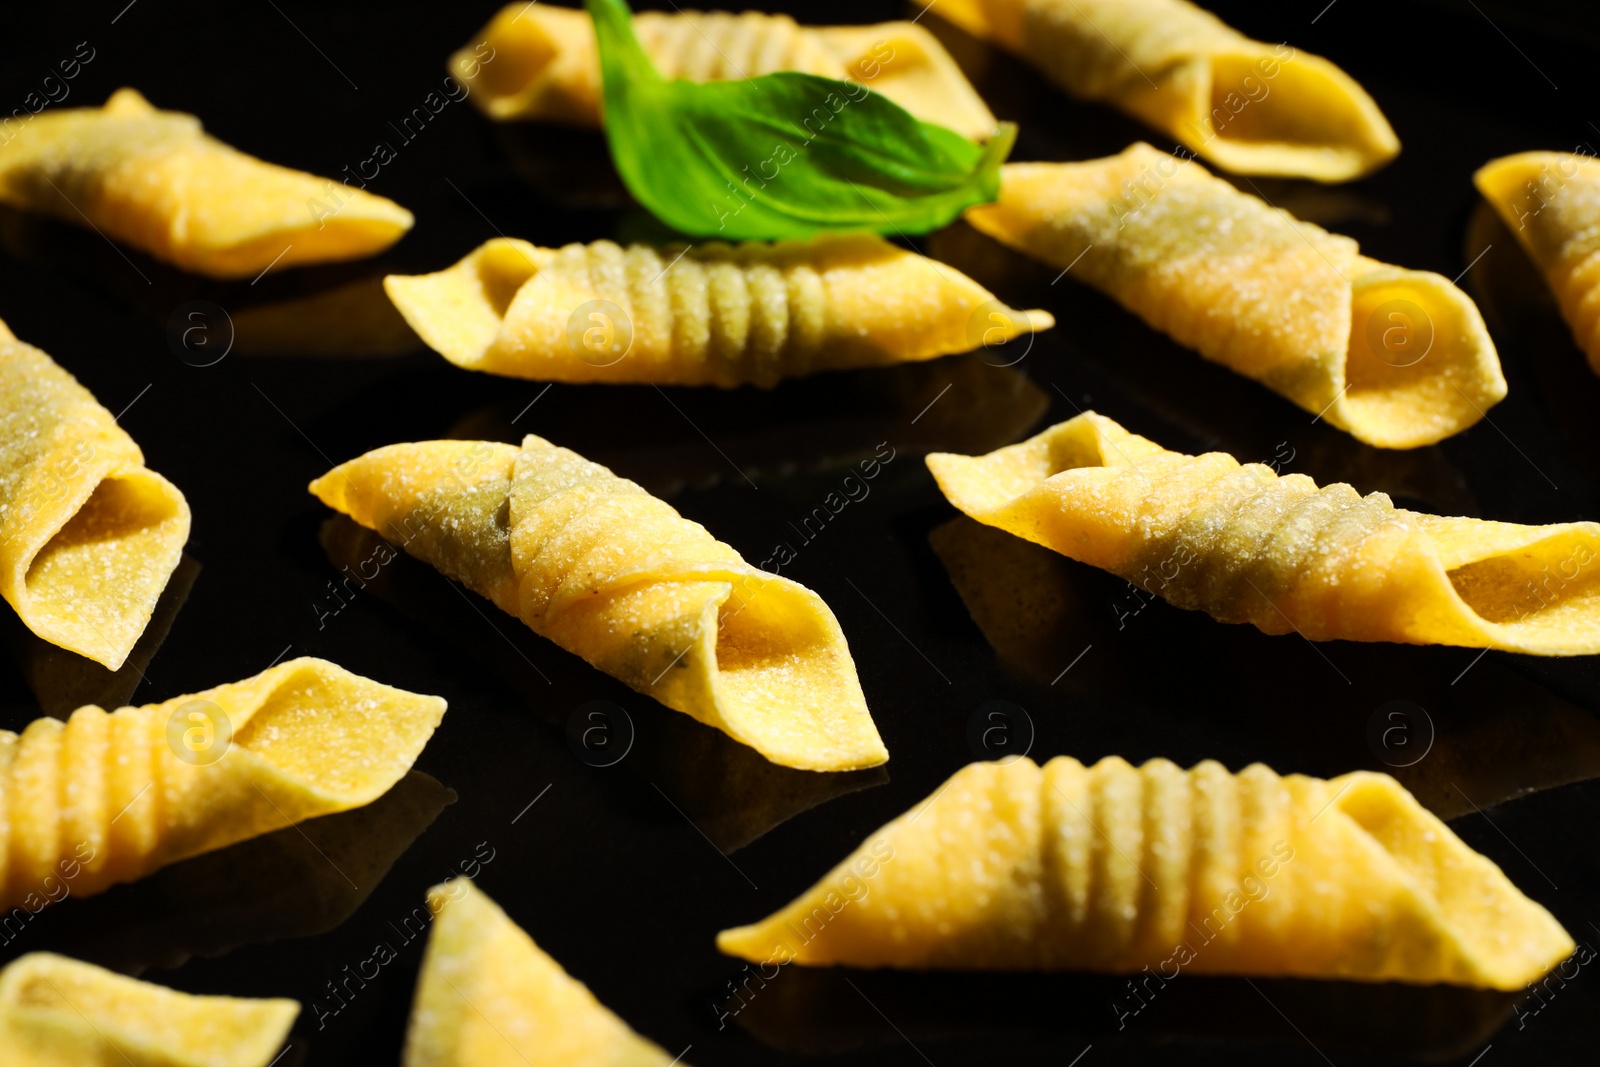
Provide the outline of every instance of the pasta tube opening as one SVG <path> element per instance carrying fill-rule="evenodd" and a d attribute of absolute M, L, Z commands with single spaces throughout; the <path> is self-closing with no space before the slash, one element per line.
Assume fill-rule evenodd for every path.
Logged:
<path fill-rule="evenodd" d="M 1451 958 L 1459 972 L 1456 980 L 1475 985 L 1510 988 L 1513 979 L 1525 975 L 1535 981 L 1544 968 L 1531 965 L 1532 959 L 1557 961 L 1572 949 L 1572 941 L 1545 909 L 1526 906 L 1526 899 L 1492 862 L 1465 847 L 1449 828 L 1389 777 L 1364 771 L 1346 775 L 1334 805 L 1388 857 L 1412 884 L 1425 915 L 1451 949 L 1446 958 Z M 1420 943 L 1413 952 L 1426 951 Z"/>
<path fill-rule="evenodd" d="M 569 68 L 579 63 L 578 72 L 599 64 L 595 41 L 587 13 L 544 7 L 534 14 L 522 3 L 505 7 L 479 35 L 480 44 L 459 49 L 449 60 L 451 71 L 463 84 L 472 86 L 471 98 L 486 115 L 498 120 L 517 119 L 535 108 L 550 120 L 584 124 L 599 107 L 597 78 L 591 91 L 571 100 L 570 87 L 586 83 L 584 78 L 553 79 L 550 74 L 563 59 Z M 558 91 L 564 80 L 569 93 Z"/>
<path fill-rule="evenodd" d="M 1504 397 L 1506 386 L 1498 371 L 1494 346 L 1478 309 L 1464 293 L 1438 274 L 1376 265 L 1354 280 L 1348 348 L 1343 369 L 1345 392 L 1336 400 L 1340 420 L 1358 439 L 1382 447 L 1406 448 L 1434 443 L 1481 419 L 1484 412 Z"/>
<path fill-rule="evenodd" d="M 790 582 L 745 580 L 734 584 L 732 595 L 720 606 L 715 640 L 713 685 L 720 713 L 732 735 L 781 764 L 800 767 L 865 766 L 881 763 L 887 756 L 866 708 L 839 699 L 841 671 L 846 668 L 837 652 L 844 637 L 818 596 Z"/>
<path fill-rule="evenodd" d="M 1482 647 L 1546 656 L 1591 655 L 1600 651 L 1600 525 L 1590 522 L 1532 526 L 1465 517 L 1445 517 L 1399 509 L 1383 492 L 1361 496 L 1345 483 L 1321 486 L 1303 474 L 1278 475 L 1265 463 L 1242 464 L 1220 451 L 1196 456 L 1167 451 L 1092 411 L 1048 429 L 1030 440 L 978 457 L 933 453 L 926 460 L 946 498 L 973 518 L 1120 576 L 1181 607 L 1204 610 L 1223 622 L 1250 622 L 1267 633 L 1299 632 L 1310 640 L 1375 640 Z"/>
<path fill-rule="evenodd" d="M 390 275 L 384 278 L 384 290 L 410 326 L 426 344 L 457 365 L 473 369 L 483 362 L 498 338 L 505 319 L 520 289 L 538 273 L 545 261 L 538 248 L 525 241 L 506 238 L 490 239 L 479 250 L 443 272 L 427 275 Z"/>
<path fill-rule="evenodd" d="M 1203 111 L 1189 119 L 1202 154 L 1227 170 L 1249 174 L 1305 176 L 1328 183 L 1359 177 L 1398 154 L 1400 142 L 1373 100 L 1350 76 L 1326 59 L 1302 52 L 1280 62 L 1264 57 L 1262 49 L 1214 54 L 1203 77 L 1210 90 L 1195 93 L 1194 104 Z"/>
<path fill-rule="evenodd" d="M 430 275 L 386 277 L 385 290 L 418 335 L 448 360 L 466 369 L 538 380 L 770 387 L 784 378 L 824 371 L 920 361 L 1007 341 L 1055 325 L 1049 312 L 1012 310 L 967 276 L 874 236 L 855 234 L 782 242 L 707 243 L 690 246 L 617 245 L 609 240 L 544 249 L 514 238 L 491 240 L 451 267 Z"/>
<path fill-rule="evenodd" d="M 141 1067 L 265 1067 L 282 1048 L 301 1006 L 294 1000 L 190 995 L 52 953 L 36 952 L 21 957 L 0 971 L 0 1052 L 7 1063 L 38 1067 L 68 1063 Z"/>
<path fill-rule="evenodd" d="M 28 563 L 23 584 L 29 625 L 41 636 L 116 669 L 141 634 L 177 560 L 188 531 L 189 511 L 180 492 L 161 475 L 136 467 L 108 475 L 96 484 L 81 507 L 51 536 Z M 83 591 L 93 589 L 94 597 L 83 597 Z"/>
<path fill-rule="evenodd" d="M 1600 610 L 1600 567 L 1591 565 L 1600 558 L 1600 545 L 1574 532 L 1564 531 L 1529 544 L 1518 545 L 1455 567 L 1446 572 L 1452 586 L 1467 607 L 1485 622 L 1504 629 L 1513 640 L 1566 643 L 1574 631 L 1587 628 Z"/>
<path fill-rule="evenodd" d="M 312 792 L 351 808 L 367 803 L 383 794 L 408 771 L 442 717 L 445 701 L 385 686 L 309 657 L 289 663 L 235 733 L 232 742 Z"/>

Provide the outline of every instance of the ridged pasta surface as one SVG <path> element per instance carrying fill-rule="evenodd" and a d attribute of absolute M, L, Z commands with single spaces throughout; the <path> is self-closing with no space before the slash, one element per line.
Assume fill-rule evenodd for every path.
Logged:
<path fill-rule="evenodd" d="M 141 451 L 108 410 L 45 353 L 18 340 L 0 322 L 0 593 L 35 635 L 115 670 L 121 666 L 144 630 L 179 559 L 191 525 L 185 498 L 170 482 L 145 467 Z"/>
<path fill-rule="evenodd" d="M 815 27 L 798 25 L 788 14 L 678 10 L 636 14 L 632 25 L 643 49 L 664 77 L 701 81 L 745 79 L 787 70 L 857 83 L 880 93 L 923 120 L 944 125 L 972 139 L 986 139 L 996 128 L 995 118 L 942 45 L 926 28 L 910 21 L 858 26 Z M 541 5 L 509 4 L 478 35 L 451 58 L 454 74 L 473 89 L 470 99 L 496 119 L 539 119 L 591 125 L 600 124 L 602 87 L 593 23 L 585 12 Z"/>
<path fill-rule="evenodd" d="M 1388 776 L 1359 771 L 1331 781 L 1278 774 L 1257 763 L 1236 774 L 1209 760 L 1187 771 L 1159 758 L 1136 768 L 1113 756 L 1089 767 L 1060 756 L 1041 767 L 1029 760 L 969 765 L 925 801 L 884 827 L 810 890 L 763 922 L 721 933 L 719 948 L 751 960 L 874 967 L 1099 971 L 1278 975 L 1456 983 L 1514 989 L 1542 974 L 1571 951 L 1574 943 L 1547 911 L 1521 894 L 1492 862 L 1473 852 Z"/>
<path fill-rule="evenodd" d="M 1347 484 L 1319 487 L 1305 474 L 1279 475 L 1263 464 L 1242 464 L 1222 452 L 1193 456 L 1169 451 L 1090 411 L 1025 441 L 978 458 L 934 453 L 927 461 L 948 500 L 974 518 L 1124 577 L 1143 592 L 1230 622 L 1250 622 L 1268 633 L 1296 632 L 1312 640 L 1376 640 L 1498 648 L 1545 656 L 1600 653 L 1600 524 L 1583 522 L 1534 527 L 1472 518 L 1447 518 L 1397 509 L 1382 492 L 1361 496 Z"/>
<path fill-rule="evenodd" d="M 1323 231 L 1209 174 L 1198 165 L 1138 143 L 1115 157 L 1071 164 L 1009 164 L 1004 168 L 1000 200 L 968 210 L 967 218 L 976 228 L 1105 292 L 1149 323 L 1200 354 L 1251 378 L 1368 444 L 1403 449 L 1434 443 L 1472 425 L 1507 393 L 1496 350 L 1475 304 L 1443 276 L 1383 264 L 1361 255 L 1355 240 Z"/>
<path fill-rule="evenodd" d="M 789 579 L 752 567 L 738 553 L 634 483 L 531 434 L 519 447 L 486 442 L 442 441 L 386 446 L 340 466 L 311 484 L 318 498 L 480 593 L 539 633 L 638 690 L 725 732 L 779 764 L 817 770 L 840 770 L 880 764 L 888 757 L 865 704 L 847 644 L 831 611 L 818 595 Z"/>
<path fill-rule="evenodd" d="M 1586 352 L 1592 369 L 1600 375 L 1600 161 L 1574 153 L 1528 152 L 1493 160 L 1478 171 L 1474 182 L 1545 275 L 1580 348 Z"/>
<path fill-rule="evenodd" d="M 387 277 L 385 288 L 415 330 L 435 349 L 462 367 L 512 376 L 578 382 L 642 382 L 690 385 L 772 385 L 781 379 L 820 371 L 924 360 L 1006 340 L 1054 324 L 1048 313 L 1007 309 L 975 282 L 954 270 L 869 235 L 793 242 L 658 248 L 601 241 L 547 249 L 507 238 L 490 241 L 453 267 L 433 275 Z"/>
<path fill-rule="evenodd" d="M 274 667 L 254 678 L 152 705 L 117 709 L 80 708 L 65 722 L 41 717 L 18 734 L 0 730 L 0 908 L 36 910 L 70 896 L 84 896 L 142 877 L 166 865 L 311 818 L 364 805 L 383 793 L 408 770 L 442 716 L 445 702 L 377 684 L 317 659 L 298 659 Z"/>

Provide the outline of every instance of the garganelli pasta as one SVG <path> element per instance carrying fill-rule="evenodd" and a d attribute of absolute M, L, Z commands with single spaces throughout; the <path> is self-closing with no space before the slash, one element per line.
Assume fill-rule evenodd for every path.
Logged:
<path fill-rule="evenodd" d="M 1310 178 L 1326 182 L 1346 181 L 1377 169 L 1398 154 L 1400 143 L 1378 106 L 1359 84 L 1335 64 L 1286 44 L 1271 44 L 1250 39 L 1188 0 L 944 0 L 934 13 L 1025 58 L 1073 95 L 1119 107 L 1223 168 L 1237 173 Z"/>
<path fill-rule="evenodd" d="M 1278 774 L 1258 763 L 1235 774 L 1211 760 L 1186 771 L 1161 758 L 1136 767 L 1114 756 L 1088 767 L 1063 755 L 1040 767 L 1028 758 L 968 765 L 925 801 L 880 829 L 813 887 L 768 919 L 718 935 L 722 951 L 756 962 L 932 969 L 1148 971 L 1169 981 L 1181 972 L 1456 984 L 1514 991 L 1542 976 L 1575 949 L 1562 926 L 1387 775 L 1359 770 L 1331 780 Z"/>
<path fill-rule="evenodd" d="M 112 885 L 135 880 L 167 865 L 318 816 L 366 805 L 386 792 L 411 766 L 444 714 L 445 700 L 384 686 L 317 658 L 300 658 L 273 667 L 255 677 L 156 704 L 105 711 L 92 705 L 77 709 L 65 723 L 49 717 L 33 721 L 20 735 L 0 730 L 0 909 L 22 908 L 33 914 L 51 902 L 100 892 Z"/>
<path fill-rule="evenodd" d="M 0 971 L 0 1061 L 11 1067 L 267 1067 L 282 1053 L 291 1026 L 301 1007 L 293 1000 L 190 995 L 51 953 L 37 952 L 20 957 Z"/>
<path fill-rule="evenodd" d="M 531 434 L 520 445 L 450 440 L 384 446 L 339 466 L 310 485 L 317 498 L 479 593 L 539 633 L 637 690 L 724 732 L 779 764 L 808 770 L 846 770 L 882 764 L 888 757 L 864 700 L 845 638 L 828 606 L 810 589 L 746 563 L 736 551 L 634 483 Z"/>
<path fill-rule="evenodd" d="M 871 235 L 775 243 L 712 244 L 667 249 L 602 241 L 550 249 L 507 238 L 492 239 L 445 272 L 418 276 L 388 276 L 385 288 L 408 322 L 429 345 L 460 367 L 517 377 L 574 382 L 641 382 L 682 385 L 774 385 L 778 380 L 821 371 L 919 361 L 1007 341 L 1024 332 L 1048 328 L 1055 321 L 1046 311 L 1012 311 L 960 272 Z"/>
<path fill-rule="evenodd" d="M 141 449 L 84 387 L 40 350 L 20 341 L 0 322 L 0 592 L 34 635 L 115 670 L 121 667 L 148 624 L 158 600 L 181 557 L 190 527 L 190 511 L 182 493 L 162 476 L 145 468 Z"/>
<path fill-rule="evenodd" d="M 1476 304 L 1444 276 L 1382 263 L 1362 255 L 1356 242 L 1293 217 L 1209 174 L 1199 165 L 1138 143 L 1116 156 L 1079 163 L 1005 165 L 1000 200 L 966 212 L 974 227 L 1103 291 L 1150 324 L 1203 356 L 1250 377 L 1369 445 L 1407 449 L 1435 443 L 1472 425 L 1507 393 L 1497 354 Z"/>
<path fill-rule="evenodd" d="M 781 71 L 793 71 L 855 82 L 883 95 L 923 121 L 944 125 L 971 139 L 988 138 L 997 121 L 946 50 L 925 27 L 906 21 L 860 26 L 809 27 L 781 14 L 682 11 L 638 13 L 631 23 L 647 55 L 666 79 L 680 78 L 700 82 L 750 78 Z M 471 98 L 487 115 L 499 120 L 534 119 L 595 126 L 601 123 L 602 84 L 594 24 L 587 12 L 537 4 L 514 3 L 503 8 L 475 39 L 450 58 L 451 71 L 472 90 Z"/>
<path fill-rule="evenodd" d="M 1535 151 L 1499 158 L 1485 165 L 1474 176 L 1475 183 L 1546 277 L 1580 348 L 1587 354 L 1591 368 L 1600 375 L 1600 162 L 1590 155 L 1568 152 Z"/>
<path fill-rule="evenodd" d="M 133 89 L 120 89 L 101 108 L 56 109 L 39 115 L 21 133 L 0 147 L 0 202 L 78 224 L 86 222 L 106 235 L 185 270 L 221 278 L 251 278 L 270 268 L 361 258 L 376 253 L 396 242 L 412 226 L 412 214 L 393 202 L 351 186 L 261 161 L 208 136 L 194 115 L 158 110 Z"/>
<path fill-rule="evenodd" d="M 1312 640 L 1343 639 L 1484 647 L 1544 656 L 1600 654 L 1600 523 L 1578 522 L 1541 526 L 1431 515 L 1398 509 L 1384 492 L 1362 496 L 1346 483 L 1320 487 L 1303 473 L 1280 476 L 1263 463 L 1242 464 L 1224 452 L 1194 456 L 1172 452 L 1089 411 L 1021 443 L 978 457 L 933 453 L 926 460 L 945 496 L 968 516 L 1113 573 L 1182 608 L 1202 610 L 1224 622 L 1248 622 L 1270 635 L 1297 632 Z"/>
<path fill-rule="evenodd" d="M 672 1067 L 683 1062 L 634 1032 L 546 953 L 468 878 L 457 878 L 428 890 L 428 905 L 434 916 L 418 982 L 403 1057 L 403 1067 L 613 1067 Z"/>

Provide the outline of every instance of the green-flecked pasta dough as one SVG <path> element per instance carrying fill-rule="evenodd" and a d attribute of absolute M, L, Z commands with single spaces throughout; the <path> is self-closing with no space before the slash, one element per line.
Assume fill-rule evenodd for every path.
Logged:
<path fill-rule="evenodd" d="M 1201 610 L 1224 622 L 1247 622 L 1270 634 L 1297 632 L 1311 640 L 1363 640 L 1479 647 L 1550 656 L 1600 654 L 1600 524 L 1585 521 L 1542 526 L 1430 515 L 1399 509 L 1383 492 L 1362 496 L 1346 483 L 1321 487 L 1302 473 L 1280 476 L 1269 467 L 1217 453 L 1194 456 L 1172 452 L 1091 411 L 1018 443 L 978 457 L 933 453 L 926 460 L 946 497 L 968 516 L 1118 575 L 1182 608 Z"/>
<path fill-rule="evenodd" d="M 474 590 L 539 633 L 634 688 L 749 745 L 775 763 L 807 770 L 849 770 L 881 764 L 889 758 L 866 706 L 846 641 L 833 614 L 817 594 L 784 577 L 750 566 L 736 551 L 641 487 L 582 457 L 530 434 L 520 445 L 452 440 L 390 445 L 342 464 L 310 485 L 317 498 Z"/>
<path fill-rule="evenodd" d="M 1409 449 L 1438 442 L 1478 422 L 1507 392 L 1497 353 L 1476 304 L 1444 276 L 1381 263 L 1363 255 L 1354 239 L 1328 233 L 1218 179 L 1198 165 L 1138 143 L 1117 156 L 1077 163 L 1007 164 L 999 202 L 970 209 L 966 218 L 978 229 L 1110 295 L 1154 327 L 1205 357 L 1250 377 L 1368 445 Z"/>
<path fill-rule="evenodd" d="M 1490 860 L 1476 853 L 1389 776 L 1360 770 L 1331 780 L 1278 774 L 1258 763 L 1234 774 L 1212 760 L 1185 770 L 1162 758 L 1134 767 L 1114 756 L 1089 766 L 1062 755 L 1041 766 L 1026 758 L 968 765 L 929 798 L 868 837 L 853 854 L 787 906 L 757 924 L 721 932 L 718 948 L 750 961 L 915 969 L 1052 970 L 1250 975 L 1455 984 L 1515 991 L 1542 976 L 1574 950 L 1573 940 L 1548 911 L 1522 894 Z"/>
<path fill-rule="evenodd" d="M 1007 341 L 1022 333 L 1054 325 L 1049 313 L 1014 311 L 961 272 L 868 234 L 776 243 L 721 243 L 662 249 L 600 241 L 551 249 L 507 238 L 492 239 L 445 272 L 418 276 L 389 275 L 384 286 L 408 322 L 429 345 L 460 367 L 516 377 L 573 382 L 772 386 L 781 379 L 823 371 L 920 361 Z"/>

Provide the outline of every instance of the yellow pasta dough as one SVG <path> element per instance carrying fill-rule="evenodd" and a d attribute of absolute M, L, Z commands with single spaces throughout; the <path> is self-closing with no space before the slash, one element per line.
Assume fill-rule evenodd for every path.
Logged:
<path fill-rule="evenodd" d="M 633 27 L 645 52 L 664 77 L 701 81 L 745 79 L 781 71 L 794 71 L 859 83 L 885 96 L 923 121 L 944 125 L 972 139 L 988 138 L 997 121 L 946 50 L 925 27 L 905 21 L 859 26 L 809 27 L 781 14 L 680 11 L 670 13 L 646 12 L 634 16 Z M 584 125 L 600 125 L 602 86 L 594 25 L 586 11 L 513 2 L 501 10 L 476 38 L 450 58 L 452 73 L 472 89 L 472 98 L 485 113 L 498 120 L 537 119 Z"/>
<path fill-rule="evenodd" d="M 517 377 L 574 382 L 641 382 L 683 385 L 774 385 L 778 380 L 822 371 L 920 361 L 1008 341 L 1018 334 L 1054 325 L 1049 313 L 1012 311 L 961 272 L 867 234 L 778 243 L 711 244 L 665 249 L 600 241 L 551 249 L 512 239 L 494 238 L 440 274 L 387 277 L 385 287 L 407 321 L 429 345 L 460 367 Z"/>
<path fill-rule="evenodd" d="M 1115 157 L 1070 164 L 1015 164 L 1004 167 L 1000 202 L 971 209 L 966 217 L 978 229 L 1105 292 L 1150 324 L 1209 359 L 1250 377 L 1362 441 L 1379 447 L 1410 448 L 1434 443 L 1470 426 L 1507 393 L 1497 354 L 1476 305 L 1447 279 L 1437 274 L 1391 266 L 1363 256 L 1354 240 L 1321 230 L 1238 190 L 1192 163 L 1138 143 Z"/>
<path fill-rule="evenodd" d="M 116 91 L 102 108 L 54 109 L 41 114 L 0 147 L 0 202 L 96 228 L 104 234 L 188 271 L 224 278 L 249 278 L 267 269 L 366 257 L 390 246 L 412 226 L 412 214 L 391 201 L 341 183 L 261 161 L 208 136 L 193 115 L 158 110 L 133 89 Z"/>
<path fill-rule="evenodd" d="M 1124 578 L 1180 607 L 1205 611 L 1223 622 L 1249 622 L 1268 634 L 1299 633 L 1312 640 L 1342 639 L 1483 647 L 1548 656 L 1600 653 L 1600 524 L 1584 521 L 1539 527 L 1397 510 L 1384 492 L 1361 496 L 1347 483 L 1320 487 L 1304 474 L 1277 475 L 1270 467 L 1215 453 L 1193 456 L 1169 451 L 1090 411 L 1021 443 L 978 457 L 933 453 L 926 460 L 946 497 L 963 513 Z"/>
<path fill-rule="evenodd" d="M 267 1067 L 281 1054 L 300 1005 L 289 999 L 253 999 L 185 994 L 52 953 L 26 954 L 0 970 L 0 1061 L 11 1067 Z"/>
<path fill-rule="evenodd" d="M 156 704 L 107 712 L 95 706 L 80 707 L 65 723 L 53 718 L 36 719 L 20 735 L 0 730 L 0 908 L 33 912 L 68 896 L 86 896 L 142 877 L 166 865 L 319 816 L 362 806 L 384 794 L 410 768 L 445 711 L 445 700 L 383 686 L 320 659 L 300 658 L 271 668 L 255 677 Z"/>
<path fill-rule="evenodd" d="M 1485 165 L 1474 176 L 1475 183 L 1546 277 L 1579 346 L 1587 354 L 1592 369 L 1600 375 L 1600 160 L 1575 153 L 1535 151 L 1499 158 Z"/>
<path fill-rule="evenodd" d="M 473 589 L 539 633 L 636 689 L 751 746 L 775 763 L 808 770 L 847 770 L 885 763 L 887 753 L 865 704 L 848 647 L 832 613 L 818 595 L 789 579 L 752 567 L 734 550 L 634 483 L 531 434 L 520 445 L 450 440 L 386 446 L 341 465 L 310 485 L 317 498 Z"/>
<path fill-rule="evenodd" d="M 1258 763 L 1234 775 L 1212 760 L 1185 771 L 1163 758 L 1135 767 L 1114 756 L 1087 767 L 1065 755 L 1040 766 L 1028 759 L 968 765 L 926 801 L 883 827 L 812 888 L 763 922 L 719 934 L 721 950 L 753 961 L 924 969 L 1071 970 L 1252 975 L 1457 984 L 1517 991 L 1571 953 L 1575 943 L 1544 908 L 1524 896 L 1490 860 L 1474 852 L 1389 776 L 1360 770 L 1331 780 L 1278 774 Z"/>
<path fill-rule="evenodd" d="M 435 917 L 425 952 L 405 1044 L 403 1067 L 667 1067 L 683 1063 L 633 1031 L 547 954 L 469 879 L 457 878 L 428 890 L 428 904 Z"/>
<path fill-rule="evenodd" d="M 1223 168 L 1237 173 L 1311 178 L 1326 182 L 1348 181 L 1378 168 L 1398 154 L 1400 143 L 1377 105 L 1358 83 L 1332 62 L 1285 44 L 1274 45 L 1250 39 L 1188 0 L 944 0 L 935 13 L 1025 58 L 1073 95 L 1119 107 Z"/>
<path fill-rule="evenodd" d="M 20 341 L 0 322 L 0 592 L 34 635 L 113 669 L 121 667 L 148 624 L 160 595 L 179 562 L 190 527 L 190 512 L 182 493 L 164 478 L 146 468 L 140 448 L 85 388 L 41 351 Z"/>

